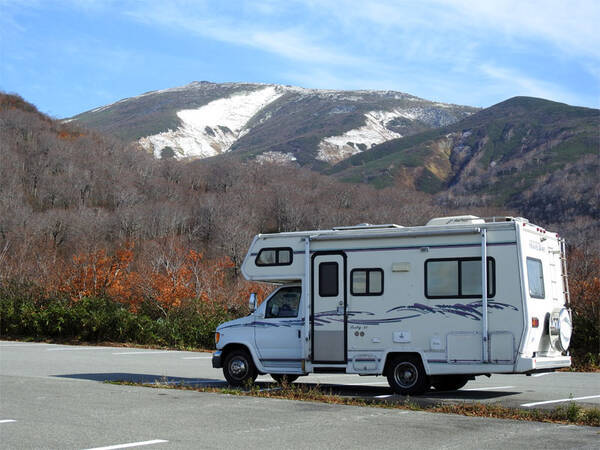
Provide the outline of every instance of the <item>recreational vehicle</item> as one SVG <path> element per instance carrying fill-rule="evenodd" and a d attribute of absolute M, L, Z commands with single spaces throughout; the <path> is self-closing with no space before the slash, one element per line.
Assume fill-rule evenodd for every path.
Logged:
<path fill-rule="evenodd" d="M 256 308 L 256 295 L 250 297 L 252 313 L 246 317 L 221 324 L 216 331 L 217 350 L 212 357 L 213 368 L 222 368 L 229 383 L 237 386 L 255 380 L 258 374 L 271 374 L 274 379 L 291 381 L 311 373 L 339 373 L 386 376 L 393 391 L 406 395 L 420 394 L 431 387 L 441 390 L 459 389 L 476 376 L 495 373 L 528 374 L 571 366 L 571 360 L 567 350 L 571 335 L 571 319 L 565 257 L 565 242 L 560 236 L 519 217 L 482 219 L 474 216 L 433 218 L 425 226 L 373 225 L 366 224 L 324 230 L 259 234 L 254 239 L 240 269 L 247 280 L 276 283 L 281 285 Z"/>

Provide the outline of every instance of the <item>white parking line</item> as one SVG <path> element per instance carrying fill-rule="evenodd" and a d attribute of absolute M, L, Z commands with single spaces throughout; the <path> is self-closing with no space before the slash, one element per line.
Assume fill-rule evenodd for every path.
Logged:
<path fill-rule="evenodd" d="M 206 359 L 210 359 L 213 357 L 211 356 L 200 356 L 198 357 L 182 357 L 181 359 L 185 360 L 189 360 Z"/>
<path fill-rule="evenodd" d="M 539 377 L 548 375 L 552 375 L 554 373 L 548 372 L 546 372 L 544 373 L 533 374 L 530 376 L 535 377 Z"/>
<path fill-rule="evenodd" d="M 374 381 L 370 382 L 349 382 L 346 380 L 341 380 L 338 382 L 324 381 L 322 382 L 318 380 L 307 378 L 303 378 L 298 381 L 302 383 L 321 384 L 333 384 L 348 387 L 352 386 L 365 385 L 389 385 L 389 383 L 381 381 L 379 382 Z"/>
<path fill-rule="evenodd" d="M 600 395 L 592 395 L 594 396 L 590 396 L 571 398 L 554 400 L 528 403 L 520 405 L 523 407 L 528 407 L 546 404 L 548 404 L 566 402 L 573 401 L 590 399 L 595 398 L 600 398 Z"/>
<path fill-rule="evenodd" d="M 0 347 L 28 347 L 44 345 L 48 345 L 50 344 L 42 343 L 17 343 L 13 344 L 0 344 Z"/>
<path fill-rule="evenodd" d="M 392 396 L 391 394 L 386 394 L 388 395 L 380 395 L 373 397 L 376 398 L 381 399 L 393 397 Z"/>
<path fill-rule="evenodd" d="M 17 421 L 13 419 L 2 419 L 4 420 L 0 420 L 0 424 L 3 423 L 12 423 Z"/>
<path fill-rule="evenodd" d="M 201 379 L 193 379 L 191 380 L 184 380 L 186 381 L 181 380 L 165 381 L 165 382 L 158 380 L 155 381 L 159 384 L 171 384 L 175 385 L 182 384 L 186 385 L 194 383 L 199 384 L 199 383 L 204 384 L 211 384 L 215 382 L 211 380 Z"/>
<path fill-rule="evenodd" d="M 481 387 L 477 388 L 461 389 L 464 391 L 473 391 L 488 390 L 492 390 L 507 389 L 514 388 L 514 386 L 499 386 L 497 387 Z"/>
<path fill-rule="evenodd" d="M 137 442 L 132 443 L 120 444 L 109 446 L 99 447 L 87 449 L 88 450 L 111 450 L 115 449 L 128 448 L 140 446 L 151 445 L 161 443 L 167 443 L 167 440 L 156 439 L 156 440 Z"/>
<path fill-rule="evenodd" d="M 48 351 L 74 351 L 93 350 L 110 350 L 113 348 L 107 347 L 60 347 L 58 348 L 52 348 L 45 350 Z"/>
<path fill-rule="evenodd" d="M 169 351 L 138 351 L 136 352 L 115 352 L 111 354 L 114 355 L 138 355 L 142 354 L 146 355 L 151 354 L 155 354 L 172 353 Z"/>

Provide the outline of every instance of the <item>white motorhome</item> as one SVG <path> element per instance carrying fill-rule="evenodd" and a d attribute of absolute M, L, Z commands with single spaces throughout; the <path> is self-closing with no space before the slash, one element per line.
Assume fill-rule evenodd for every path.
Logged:
<path fill-rule="evenodd" d="M 419 394 L 432 387 L 442 390 L 459 389 L 477 375 L 497 373 L 531 373 L 571 366 L 567 350 L 571 335 L 571 320 L 565 258 L 565 240 L 523 218 L 508 217 L 484 219 L 473 216 L 434 218 L 424 226 L 404 227 L 397 225 L 362 225 L 325 230 L 261 234 L 255 236 L 241 269 L 247 280 L 282 284 L 249 316 L 221 324 L 216 331 L 217 350 L 213 355 L 213 367 L 222 369 L 230 384 L 241 385 L 261 374 L 271 374 L 275 379 L 292 381 L 310 373 L 340 373 L 386 376 L 392 389 L 398 394 Z M 252 294 L 251 305 L 257 302 Z"/>

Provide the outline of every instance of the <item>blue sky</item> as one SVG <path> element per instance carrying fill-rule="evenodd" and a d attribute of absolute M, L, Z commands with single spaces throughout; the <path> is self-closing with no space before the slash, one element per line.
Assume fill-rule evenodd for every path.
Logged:
<path fill-rule="evenodd" d="M 582 106 L 600 107 L 600 0 L 569 0 L 422 0 L 418 1 L 366 0 L 157 1 L 67 0 L 0 0 L 0 90 L 17 93 L 54 117 L 66 117 L 140 93 L 187 84 L 192 81 L 239 81 L 288 84 L 312 88 L 397 90 L 437 101 L 486 107 L 516 95 L 530 95 Z"/>

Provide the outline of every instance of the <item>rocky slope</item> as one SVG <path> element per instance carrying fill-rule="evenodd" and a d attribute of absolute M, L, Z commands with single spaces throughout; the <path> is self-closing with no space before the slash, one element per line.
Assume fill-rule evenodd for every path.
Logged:
<path fill-rule="evenodd" d="M 326 171 L 346 181 L 365 182 L 377 185 L 405 184 L 430 193 L 439 193 L 440 198 L 457 206 L 492 205 L 517 207 L 529 217 L 538 217 L 547 222 L 562 220 L 579 216 L 596 217 L 600 214 L 599 196 L 600 192 L 600 137 L 599 132 L 600 110 L 573 106 L 532 97 L 515 97 L 474 114 L 452 125 L 384 143 L 361 155 L 356 155 Z"/>

